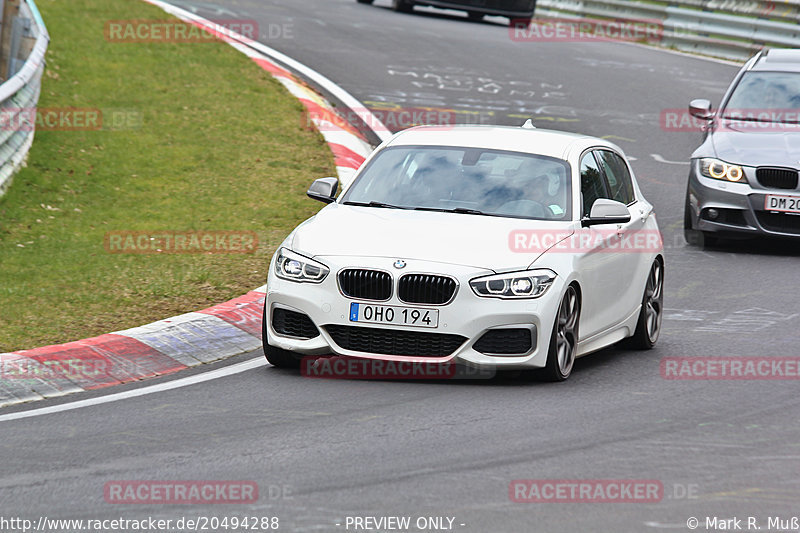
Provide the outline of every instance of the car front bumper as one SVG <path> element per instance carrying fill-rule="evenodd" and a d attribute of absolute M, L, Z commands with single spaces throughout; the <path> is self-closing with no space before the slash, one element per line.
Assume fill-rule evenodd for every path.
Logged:
<path fill-rule="evenodd" d="M 274 272 L 274 264 L 270 265 L 265 313 L 266 326 L 270 345 L 293 352 L 298 356 L 318 356 L 330 354 L 378 360 L 435 363 L 457 363 L 476 368 L 540 368 L 545 366 L 551 333 L 564 285 L 558 276 L 545 294 L 535 299 L 508 300 L 478 297 L 469 286 L 470 279 L 494 272 L 476 268 L 409 260 L 407 268 L 401 271 L 392 269 L 393 258 L 315 257 L 331 268 L 328 276 L 319 284 L 299 283 L 278 278 Z M 339 289 L 337 274 L 344 268 L 378 269 L 391 272 L 394 286 L 398 277 L 408 272 L 421 272 L 454 277 L 459 284 L 451 303 L 443 305 L 411 304 L 399 301 L 396 289 L 389 300 L 382 302 L 359 300 L 344 296 Z M 365 327 L 391 332 L 456 335 L 465 338 L 453 352 L 445 356 L 428 356 L 423 353 L 404 355 L 392 355 L 347 349 L 337 344 L 328 330 L 328 326 Z M 433 328 L 354 322 L 350 321 L 350 308 L 352 301 L 364 304 L 439 309 L 438 327 Z M 489 355 L 475 349 L 475 344 L 488 330 L 508 328 L 528 328 L 532 336 L 531 348 L 527 352 L 513 355 Z M 273 322 L 274 312 L 279 308 L 306 314 L 320 334 L 308 340 L 276 332 Z"/>
<path fill-rule="evenodd" d="M 745 167 L 745 176 L 749 183 L 735 183 L 712 179 L 701 175 L 699 171 L 699 160 L 692 160 L 688 186 L 688 205 L 693 229 L 707 232 L 731 235 L 753 236 L 764 235 L 785 238 L 800 238 L 800 215 L 795 215 L 771 212 L 764 209 L 766 196 L 770 194 L 800 197 L 800 191 L 758 188 L 753 168 Z M 713 209 L 717 211 L 717 218 L 712 218 L 708 212 Z"/>

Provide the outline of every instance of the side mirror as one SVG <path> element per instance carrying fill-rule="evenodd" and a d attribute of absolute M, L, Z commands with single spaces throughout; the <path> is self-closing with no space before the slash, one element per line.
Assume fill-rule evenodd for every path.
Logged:
<path fill-rule="evenodd" d="M 322 202 L 327 204 L 335 201 L 335 197 L 337 192 L 339 183 L 338 178 L 334 177 L 318 178 L 312 183 L 307 192 L 308 197 Z"/>
<path fill-rule="evenodd" d="M 704 99 L 695 99 L 690 102 L 689 107 L 689 113 L 694 117 L 703 120 L 710 120 L 715 116 L 711 109 L 711 101 Z"/>
<path fill-rule="evenodd" d="M 614 200 L 599 198 L 593 203 L 589 217 L 582 219 L 582 226 L 586 227 L 599 224 L 622 224 L 630 221 L 631 217 L 627 207 L 620 202 Z"/>

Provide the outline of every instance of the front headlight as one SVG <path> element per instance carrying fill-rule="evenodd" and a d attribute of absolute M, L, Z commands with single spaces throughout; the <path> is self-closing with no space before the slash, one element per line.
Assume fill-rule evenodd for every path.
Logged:
<path fill-rule="evenodd" d="M 544 269 L 531 270 L 486 276 L 471 280 L 470 285 L 475 294 L 482 297 L 509 299 L 538 298 L 543 295 L 552 284 L 556 277 L 554 272 Z"/>
<path fill-rule="evenodd" d="M 714 179 L 740 183 L 747 183 L 742 166 L 730 164 L 714 158 L 704 158 L 700 160 L 700 170 L 702 175 Z"/>
<path fill-rule="evenodd" d="M 275 271 L 277 276 L 282 279 L 298 282 L 302 282 L 319 283 L 324 280 L 329 272 L 329 268 L 319 262 L 296 253 L 286 248 L 281 248 L 279 251 L 275 260 Z"/>

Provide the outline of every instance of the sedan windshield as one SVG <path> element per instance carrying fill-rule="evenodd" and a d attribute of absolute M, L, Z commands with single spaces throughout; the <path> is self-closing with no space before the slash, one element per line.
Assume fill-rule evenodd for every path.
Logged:
<path fill-rule="evenodd" d="M 515 152 L 470 148 L 404 146 L 385 149 L 374 158 L 341 200 L 344 204 L 374 207 L 428 210 L 535 219 L 568 220 L 571 216 L 569 165 L 561 159 Z"/>
<path fill-rule="evenodd" d="M 788 72 L 749 72 L 744 75 L 735 89 L 722 113 L 723 118 L 737 118 L 743 116 L 750 116 L 749 111 L 778 110 L 789 111 L 800 110 L 800 73 Z M 754 117 L 762 117 L 766 120 L 781 120 L 780 115 L 752 113 Z"/>

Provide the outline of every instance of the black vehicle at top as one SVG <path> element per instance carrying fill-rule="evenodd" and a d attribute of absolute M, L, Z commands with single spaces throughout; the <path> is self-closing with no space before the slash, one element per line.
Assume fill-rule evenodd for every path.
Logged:
<path fill-rule="evenodd" d="M 506 16 L 512 21 L 521 19 L 530 20 L 534 15 L 536 0 L 392 0 L 393 9 L 400 12 L 412 12 L 414 5 L 429 6 L 440 8 L 462 10 L 466 11 L 470 20 L 480 20 L 486 15 Z M 361 4 L 372 4 L 374 0 L 356 0 Z"/>

